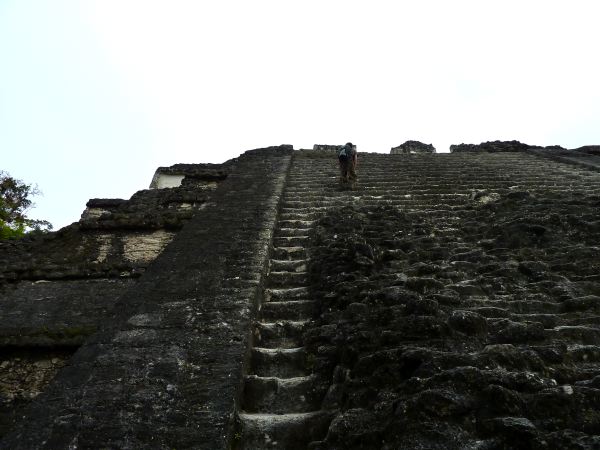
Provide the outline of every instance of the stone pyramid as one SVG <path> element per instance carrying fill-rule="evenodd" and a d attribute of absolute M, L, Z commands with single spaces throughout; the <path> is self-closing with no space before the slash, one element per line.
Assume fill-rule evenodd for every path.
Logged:
<path fill-rule="evenodd" d="M 409 150 L 386 155 L 359 151 L 358 183 L 350 189 L 339 185 L 335 146 L 317 146 L 312 150 L 295 150 L 288 145 L 248 151 L 223 165 L 183 164 L 158 169 L 148 190 L 139 191 L 130 200 L 96 199 L 89 201 L 80 221 L 47 236 L 0 243 L 0 448 L 5 449 L 313 449 L 600 449 L 600 147 L 589 146 L 574 150 L 497 141 L 476 145 L 457 145 L 447 155 Z"/>

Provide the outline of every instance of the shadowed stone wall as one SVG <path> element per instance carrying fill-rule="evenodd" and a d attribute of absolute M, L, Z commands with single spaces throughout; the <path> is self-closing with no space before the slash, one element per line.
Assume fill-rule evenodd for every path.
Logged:
<path fill-rule="evenodd" d="M 43 448 L 220 448 L 226 445 L 229 423 L 241 380 L 250 330 L 251 312 L 255 305 L 275 218 L 278 199 L 284 182 L 291 152 L 290 145 L 248 152 L 236 161 L 229 177 L 220 183 L 201 214 L 195 215 L 134 286 L 123 293 L 115 307 L 107 309 L 100 331 L 84 343 L 47 389 L 23 413 L 24 419 L 1 441 L 0 448 L 22 449 Z"/>
<path fill-rule="evenodd" d="M 0 241 L 0 439 L 11 427 L 13 422 L 21 416 L 20 410 L 37 397 L 54 375 L 57 368 L 64 366 L 72 353 L 108 319 L 109 312 L 121 294 L 136 283 L 147 267 L 162 251 L 187 221 L 205 207 L 217 184 L 227 177 L 232 160 L 220 165 L 208 164 L 188 165 L 180 164 L 167 168 L 160 168 L 157 172 L 179 175 L 183 181 L 180 186 L 168 189 L 141 190 L 128 199 L 93 199 L 89 201 L 80 221 L 55 232 L 39 236 L 28 236 L 20 240 Z"/>

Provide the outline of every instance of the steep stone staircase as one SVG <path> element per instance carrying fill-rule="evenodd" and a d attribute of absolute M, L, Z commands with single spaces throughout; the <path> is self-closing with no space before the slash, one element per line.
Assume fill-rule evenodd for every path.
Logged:
<path fill-rule="evenodd" d="M 524 153 L 409 155 L 360 154 L 358 168 L 359 182 L 354 190 L 341 190 L 337 182 L 337 164 L 333 155 L 306 151 L 295 155 L 280 207 L 263 302 L 255 328 L 254 344 L 239 417 L 241 426 L 236 449 L 258 450 L 318 448 L 335 413 L 321 403 L 326 392 L 314 385 L 310 358 L 303 346 L 301 333 L 312 317 L 315 305 L 309 294 L 307 273 L 308 257 L 306 247 L 311 227 L 328 209 L 346 206 L 375 206 L 392 205 L 410 213 L 425 215 L 434 220 L 438 243 L 443 242 L 451 256 L 469 251 L 455 233 L 463 224 L 473 205 L 493 201 L 499 197 L 524 191 L 545 196 L 571 191 L 573 196 L 600 194 L 600 174 Z M 515 322 L 541 321 L 548 341 L 562 335 L 572 346 L 585 346 L 600 339 L 599 326 L 576 322 L 579 316 L 563 316 L 557 300 L 545 298 L 539 301 L 518 301 L 511 292 L 499 290 L 493 295 L 486 295 L 463 279 L 441 280 L 456 289 L 463 298 L 460 308 L 476 311 L 490 321 L 510 319 Z M 581 351 L 588 372 L 593 373 L 599 365 Z"/>
<path fill-rule="evenodd" d="M 319 392 L 315 384 L 315 378 L 310 372 L 310 361 L 302 344 L 302 331 L 313 315 L 314 303 L 308 292 L 307 258 L 306 245 L 311 227 L 319 214 L 319 209 L 312 206 L 311 199 L 317 197 L 321 198 L 329 175 L 318 170 L 310 176 L 310 165 L 305 167 L 297 162 L 290 175 L 282 198 L 277 226 L 274 232 L 273 244 L 263 303 L 260 309 L 260 319 L 255 325 L 250 374 L 246 375 L 242 411 L 239 415 L 243 433 L 239 438 L 239 449 L 306 449 L 309 442 L 321 439 L 325 434 L 332 414 L 319 408 L 324 392 Z"/>

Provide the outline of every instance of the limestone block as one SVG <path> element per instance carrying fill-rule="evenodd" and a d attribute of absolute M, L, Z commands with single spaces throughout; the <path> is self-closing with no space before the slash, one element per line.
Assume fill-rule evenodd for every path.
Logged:
<path fill-rule="evenodd" d="M 104 234 L 97 236 L 97 240 L 98 256 L 95 262 L 97 263 L 101 263 L 105 262 L 109 254 L 110 250 L 112 246 L 112 242 L 113 236 L 109 234 Z"/>
<path fill-rule="evenodd" d="M 111 212 L 105 209 L 93 207 L 87 207 L 83 212 L 81 215 L 81 220 L 96 220 L 100 218 L 103 214 L 107 214 Z"/>
<path fill-rule="evenodd" d="M 5 405 L 12 406 L 13 401 L 22 401 L 31 399 L 38 396 L 61 368 L 65 365 L 67 360 L 70 356 L 70 352 L 66 351 L 59 351 L 37 352 L 24 351 L 4 355 L 0 361 L 0 395 L 4 400 Z"/>
<path fill-rule="evenodd" d="M 159 189 L 179 187 L 186 175 L 180 174 L 171 174 L 157 173 L 152 181 L 151 188 Z"/>
<path fill-rule="evenodd" d="M 126 236 L 122 238 L 123 250 L 125 259 L 134 263 L 148 263 L 154 260 L 162 251 L 165 247 L 173 238 L 175 234 L 163 230 L 159 230 L 154 232 L 133 234 Z"/>

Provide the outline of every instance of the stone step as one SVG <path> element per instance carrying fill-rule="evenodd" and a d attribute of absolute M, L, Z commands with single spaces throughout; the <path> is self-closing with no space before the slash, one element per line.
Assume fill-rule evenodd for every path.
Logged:
<path fill-rule="evenodd" d="M 341 201 L 349 201 L 354 199 L 354 197 L 359 197 L 361 201 L 370 201 L 374 203 L 387 201 L 404 202 L 419 200 L 426 200 L 430 198 L 442 198 L 448 201 L 471 201 L 473 189 L 463 193 L 451 192 L 441 192 L 433 190 L 422 194 L 415 193 L 408 190 L 404 190 L 394 193 L 390 193 L 389 190 L 383 191 L 377 191 L 364 189 L 360 191 L 352 191 L 354 195 L 348 196 L 333 195 L 326 197 L 321 196 L 312 198 L 307 195 L 301 195 L 296 199 L 283 202 L 281 207 L 288 208 L 296 208 L 316 206 L 318 207 L 327 206 L 334 206 Z M 509 189 L 504 190 L 494 189 L 495 193 L 509 192 Z"/>
<path fill-rule="evenodd" d="M 397 187 L 422 189 L 431 185 L 438 186 L 451 186 L 453 181 L 458 181 L 462 183 L 454 186 L 461 190 L 466 185 L 487 186 L 491 184 L 506 185 L 516 184 L 527 185 L 537 185 L 551 187 L 558 185 L 572 185 L 576 186 L 583 182 L 593 187 L 600 186 L 598 177 L 592 178 L 582 178 L 581 172 L 574 177 L 566 174 L 555 173 L 543 178 L 530 174 L 539 172 L 538 167 L 532 173 L 513 172 L 508 177 L 491 173 L 479 172 L 470 174 L 458 172 L 437 173 L 427 168 L 425 170 L 426 176 L 417 176 L 411 171 L 395 171 L 389 168 L 386 172 L 371 170 L 363 170 L 360 179 L 361 184 L 376 186 L 386 184 L 392 184 Z M 303 178 L 296 177 L 288 181 L 287 188 L 284 195 L 289 195 L 301 191 L 310 191 L 318 193 L 321 185 L 338 181 L 338 174 L 329 174 L 308 175 Z M 514 168 L 503 168 L 508 171 Z"/>
<path fill-rule="evenodd" d="M 545 302 L 534 300 L 516 300 L 512 301 L 487 299 L 483 298 L 472 297 L 467 299 L 462 299 L 462 307 L 471 309 L 472 310 L 477 310 L 477 308 L 494 308 L 507 311 L 512 314 L 556 314 L 561 312 L 561 305 L 553 302 Z"/>
<path fill-rule="evenodd" d="M 310 229 L 314 225 L 314 221 L 310 220 L 279 220 L 277 223 L 277 227 L 288 228 L 299 228 Z"/>
<path fill-rule="evenodd" d="M 469 183 L 458 186 L 447 181 L 441 184 L 439 179 L 412 181 L 408 183 L 402 183 L 395 179 L 371 181 L 361 180 L 359 191 L 340 191 L 337 178 L 331 180 L 325 185 L 310 189 L 296 188 L 290 191 L 282 198 L 282 202 L 302 201 L 308 199 L 324 199 L 339 198 L 345 195 L 359 195 L 365 192 L 375 195 L 398 196 L 408 192 L 414 195 L 421 195 L 441 193 L 448 195 L 469 195 L 473 189 L 488 189 L 492 186 L 507 191 L 515 185 L 539 186 L 535 183 L 514 182 L 514 180 L 506 181 L 499 181 L 489 180 L 484 183 Z"/>
<path fill-rule="evenodd" d="M 478 306 L 474 307 L 466 307 L 462 309 L 466 310 L 471 311 L 476 313 L 488 319 L 499 319 L 510 318 L 512 314 L 508 309 L 495 306 Z"/>
<path fill-rule="evenodd" d="M 295 287 L 291 288 L 275 288 L 265 289 L 265 302 L 280 301 L 303 300 L 307 300 L 309 297 L 309 291 L 307 287 Z"/>
<path fill-rule="evenodd" d="M 439 179 L 423 180 L 413 180 L 409 183 L 403 184 L 394 179 L 377 181 L 361 179 L 357 184 L 357 190 L 339 190 L 340 185 L 337 178 L 332 179 L 321 185 L 309 190 L 300 188 L 290 191 L 282 201 L 293 201 L 304 200 L 306 196 L 325 199 L 339 197 L 357 195 L 364 193 L 376 195 L 401 195 L 408 192 L 414 195 L 432 195 L 440 193 L 448 195 L 470 195 L 472 191 L 485 190 L 492 190 L 507 193 L 513 191 L 535 189 L 554 191 L 560 189 L 566 189 L 598 191 L 600 187 L 589 183 L 581 182 L 574 184 L 568 181 L 560 182 L 546 183 L 523 179 L 512 179 L 507 181 L 490 179 L 483 181 L 471 181 L 458 178 L 454 179 L 450 178 L 444 179 L 442 184 Z M 310 184 L 319 184 L 315 181 Z"/>
<path fill-rule="evenodd" d="M 442 192 L 432 192 L 419 194 L 402 191 L 395 195 L 389 193 L 366 191 L 351 191 L 352 195 L 343 195 L 317 200 L 305 199 L 282 204 L 282 213 L 292 212 L 294 211 L 301 212 L 313 208 L 316 210 L 321 210 L 345 204 L 351 204 L 355 202 L 360 202 L 375 205 L 382 203 L 392 203 L 402 205 L 427 205 L 438 202 L 447 203 L 456 205 L 464 203 L 473 204 L 472 193 L 477 191 L 477 189 L 471 189 L 463 193 L 455 193 L 451 194 Z M 491 194 L 506 195 L 510 190 L 493 189 L 484 189 Z"/>
<path fill-rule="evenodd" d="M 291 320 L 282 320 L 274 322 L 257 322 L 254 326 L 254 345 L 258 347 L 267 348 L 296 348 L 302 346 L 302 334 L 306 325 L 308 320 L 293 321 Z"/>
<path fill-rule="evenodd" d="M 281 213 L 295 215 L 301 215 L 305 217 L 311 217 L 317 219 L 325 214 L 333 208 L 356 205 L 357 206 L 380 206 L 384 205 L 395 206 L 404 210 L 412 210 L 417 212 L 429 210 L 434 212 L 445 213 L 449 211 L 469 211 L 464 209 L 471 204 L 467 203 L 452 204 L 441 201 L 433 201 L 429 203 L 417 202 L 407 202 L 403 204 L 392 202 L 380 202 L 372 204 L 369 202 L 361 202 L 358 198 L 356 201 L 329 207 L 325 207 L 311 208 L 311 207 L 292 209 L 283 209 Z M 275 238 L 274 245 L 279 246 L 287 246 L 286 241 L 282 241 Z M 278 238 L 281 239 L 294 239 L 292 238 Z M 300 240 L 296 242 L 302 242 Z M 298 245 L 303 245 L 303 243 Z"/>
<path fill-rule="evenodd" d="M 310 229 L 306 228 L 276 228 L 274 233 L 274 237 L 288 237 L 303 236 L 307 236 Z"/>
<path fill-rule="evenodd" d="M 308 276 L 307 272 L 300 272 L 278 271 L 272 271 L 267 275 L 266 282 L 267 286 L 272 287 L 297 287 L 306 286 L 308 280 Z"/>
<path fill-rule="evenodd" d="M 308 260 L 306 259 L 299 259 L 291 260 L 283 259 L 285 260 L 270 259 L 270 270 L 274 272 L 280 272 L 284 271 L 291 272 L 306 272 L 307 268 Z"/>
<path fill-rule="evenodd" d="M 548 339 L 557 340 L 564 342 L 588 345 L 600 345 L 600 328 L 580 325 L 576 326 L 558 326 L 550 330 L 544 330 Z"/>
<path fill-rule="evenodd" d="M 540 167 L 523 166 L 520 170 L 504 165 L 495 167 L 487 164 L 479 167 L 469 164 L 474 173 L 469 173 L 464 170 L 448 167 L 441 171 L 439 167 L 425 166 L 400 166 L 388 165 L 384 170 L 383 166 L 379 167 L 363 165 L 358 172 L 359 177 L 378 179 L 396 176 L 400 182 L 404 182 L 408 179 L 427 179 L 438 178 L 444 180 L 452 178 L 480 181 L 487 178 L 509 179 L 522 178 L 530 178 L 545 181 L 542 177 L 537 176 L 540 172 Z M 298 173 L 288 179 L 292 183 L 309 187 L 311 180 L 330 178 L 335 178 L 339 176 L 337 170 L 315 171 L 315 167 L 299 168 Z M 569 173 L 550 171 L 557 177 L 574 180 Z M 510 176 L 504 176 L 490 170 L 511 169 Z"/>
<path fill-rule="evenodd" d="M 516 300 L 514 301 L 510 301 L 506 303 L 507 308 L 510 309 L 512 313 L 527 314 L 556 314 L 561 312 L 562 308 L 561 304 L 552 302 L 520 300 Z"/>
<path fill-rule="evenodd" d="M 545 180 L 540 174 L 546 171 L 562 177 L 576 179 L 576 175 L 586 172 L 577 169 L 574 173 L 565 170 L 561 167 L 551 164 L 547 166 L 532 164 L 522 161 L 515 165 L 514 161 L 497 164 L 489 160 L 479 164 L 475 161 L 455 161 L 445 162 L 441 161 L 437 165 L 435 161 L 416 164 L 410 164 L 396 163 L 390 160 L 377 163 L 362 162 L 360 171 L 364 173 L 381 175 L 390 177 L 390 174 L 400 174 L 414 178 L 449 177 L 470 177 L 474 178 L 478 176 L 495 177 L 509 179 L 516 176 L 535 178 Z M 290 174 L 289 181 L 299 181 L 338 175 L 337 166 L 327 168 L 319 167 L 319 162 L 306 165 L 295 164 L 296 173 Z M 498 168 L 511 168 L 511 172 L 498 172 Z"/>
<path fill-rule="evenodd" d="M 338 191 L 326 198 L 311 199 L 303 196 L 296 200 L 282 203 L 283 212 L 296 208 L 300 208 L 308 206 L 320 209 L 333 207 L 342 202 L 360 201 L 375 204 L 379 202 L 391 202 L 399 204 L 429 204 L 435 201 L 442 201 L 458 204 L 462 202 L 472 202 L 472 192 L 483 191 L 504 196 L 515 190 L 488 184 L 480 186 L 470 186 L 461 191 L 439 190 L 430 189 L 427 193 L 418 193 L 407 189 L 395 190 L 391 187 L 374 188 L 361 185 L 357 189 L 350 191 Z M 570 186 L 560 186 L 552 187 L 527 185 L 523 187 L 517 186 L 517 190 L 525 190 L 533 194 L 545 195 L 549 192 L 561 192 L 574 189 Z M 592 191 L 586 187 L 585 192 L 574 192 L 573 195 L 597 195 L 600 190 Z"/>
<path fill-rule="evenodd" d="M 296 260 L 305 260 L 306 256 L 306 251 L 304 247 L 300 246 L 295 246 L 293 247 L 273 247 L 271 253 L 272 258 L 276 260 L 287 260 L 291 261 Z"/>
<path fill-rule="evenodd" d="M 288 210 L 290 211 L 281 212 L 279 217 L 283 220 L 309 220 L 314 221 L 319 219 L 323 214 L 323 212 L 327 210 L 319 211 L 305 211 L 301 212 L 293 210 Z"/>
<path fill-rule="evenodd" d="M 333 412 L 323 411 L 291 414 L 255 414 L 239 413 L 238 417 L 241 427 L 239 444 L 235 450 L 305 450 L 310 442 L 324 438 L 333 416 Z"/>
<path fill-rule="evenodd" d="M 268 322 L 286 320 L 306 320 L 312 318 L 315 307 L 315 302 L 311 300 L 297 300 L 295 301 L 284 301 L 274 302 L 272 301 L 263 303 L 261 309 L 261 314 L 262 320 Z"/>
<path fill-rule="evenodd" d="M 314 206 L 308 205 L 304 207 L 288 207 L 282 206 L 281 211 L 281 215 L 293 214 L 297 216 L 300 215 L 305 215 L 305 217 L 312 217 L 316 213 L 323 213 L 329 211 L 332 207 L 341 206 L 345 205 L 341 201 L 335 205 L 323 206 Z M 352 202 L 346 202 L 346 204 L 352 204 Z"/>
<path fill-rule="evenodd" d="M 582 325 L 587 326 L 591 325 L 597 328 L 600 328 L 600 316 L 596 315 L 587 315 L 587 313 L 584 313 L 577 317 L 565 318 L 559 325 L 570 325 L 577 326 Z"/>
<path fill-rule="evenodd" d="M 538 167 L 524 165 L 518 169 L 509 165 L 503 164 L 499 166 L 487 163 L 483 165 L 473 165 L 471 160 L 465 167 L 448 166 L 444 168 L 428 165 L 421 165 L 405 166 L 391 164 L 387 165 L 363 165 L 358 172 L 359 176 L 368 177 L 379 179 L 383 177 L 389 178 L 396 176 L 402 182 L 411 179 L 422 178 L 426 179 L 437 178 L 443 179 L 454 178 L 481 180 L 487 178 L 512 179 L 524 177 L 546 181 L 543 177 L 538 176 L 542 170 Z M 289 182 L 310 186 L 310 180 L 338 177 L 338 170 L 325 170 L 321 171 L 309 166 L 304 168 L 298 168 L 298 172 L 289 178 Z M 557 172 L 555 168 L 549 171 L 557 177 L 575 180 L 571 173 Z M 497 169 L 511 169 L 510 176 L 504 176 Z"/>
<path fill-rule="evenodd" d="M 305 247 L 309 240 L 309 236 L 305 235 L 305 236 L 280 237 L 273 237 L 273 247 Z"/>
<path fill-rule="evenodd" d="M 245 376 L 242 410 L 248 413 L 270 413 L 274 414 L 295 413 L 302 413 L 317 410 L 324 392 L 320 393 L 315 392 L 316 386 L 316 377 L 311 375 L 302 377 L 289 378 L 267 377 L 260 377 L 255 375 Z"/>
<path fill-rule="evenodd" d="M 252 348 L 251 360 L 252 374 L 263 377 L 270 377 L 291 378 L 305 376 L 309 374 L 306 358 L 306 352 L 304 347 L 291 348 L 287 349 L 278 348 L 274 349 L 258 347 Z"/>
<path fill-rule="evenodd" d="M 473 191 L 463 192 L 457 192 L 456 190 L 449 192 L 441 192 L 437 190 L 430 189 L 424 192 L 404 191 L 396 193 L 391 193 L 387 191 L 379 193 L 373 192 L 366 192 L 368 193 L 353 191 L 359 198 L 363 201 L 371 201 L 374 203 L 382 201 L 395 201 L 399 202 L 421 200 L 425 200 L 431 198 L 442 198 L 447 201 L 463 201 L 471 199 Z M 289 199 L 282 202 L 281 207 L 286 208 L 318 207 L 338 204 L 340 200 L 349 197 L 333 196 L 325 198 L 321 196 L 312 198 L 308 196 L 298 196 L 298 199 Z"/>
<path fill-rule="evenodd" d="M 570 344 L 567 348 L 572 361 L 586 364 L 595 365 L 600 362 L 600 346 L 588 345 L 574 344 Z"/>
<path fill-rule="evenodd" d="M 484 180 L 491 179 L 502 181 L 519 180 L 524 179 L 548 184 L 557 181 L 568 180 L 576 183 L 583 172 L 572 174 L 553 171 L 552 180 L 538 175 L 543 171 L 538 167 L 522 167 L 520 171 L 512 167 L 502 167 L 502 169 L 511 169 L 510 175 L 506 176 L 498 173 L 498 168 L 492 168 L 486 164 L 475 169 L 470 163 L 463 171 L 447 167 L 443 171 L 430 166 L 396 167 L 389 165 L 382 170 L 375 167 L 364 166 L 358 175 L 375 182 L 396 179 L 400 184 L 405 184 L 409 181 L 429 180 L 438 179 L 443 183 L 450 179 L 470 180 L 480 183 Z M 286 193 L 291 192 L 295 187 L 311 189 L 316 181 L 323 181 L 329 179 L 337 179 L 338 175 L 337 171 L 324 171 L 316 172 L 313 167 L 308 167 L 289 177 Z M 598 181 L 598 177 L 589 176 L 585 178 Z"/>
<path fill-rule="evenodd" d="M 542 323 L 545 329 L 552 329 L 557 326 L 560 319 L 559 315 L 553 314 L 540 314 L 529 313 L 525 314 L 511 314 L 509 317 L 510 320 L 514 322 L 537 322 Z"/>
<path fill-rule="evenodd" d="M 414 209 L 424 209 L 441 208 L 445 210 L 450 210 L 459 208 L 463 209 L 468 206 L 473 205 L 473 201 L 453 201 L 438 197 L 433 197 L 426 200 L 414 200 L 410 199 L 401 201 L 393 200 L 370 200 L 359 197 L 346 202 L 337 202 L 326 206 L 312 207 L 309 202 L 305 207 L 300 207 L 292 209 L 297 213 L 302 213 L 319 212 L 323 214 L 332 209 L 336 208 L 354 206 L 368 207 L 389 206 L 394 206 L 398 208 L 405 209 L 409 208 Z M 290 209 L 285 209 L 284 212 L 288 213 L 293 211 Z"/>

